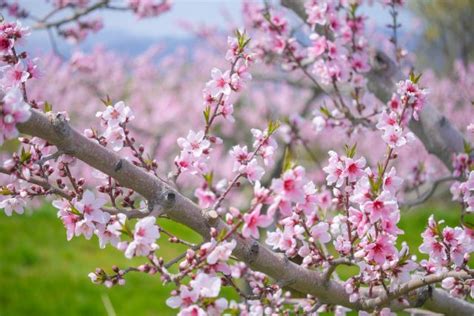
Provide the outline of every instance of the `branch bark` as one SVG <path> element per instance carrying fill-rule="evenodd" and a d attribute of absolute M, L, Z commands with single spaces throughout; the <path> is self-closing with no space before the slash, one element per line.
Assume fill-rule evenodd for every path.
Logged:
<path fill-rule="evenodd" d="M 70 126 L 63 115 L 51 113 L 44 114 L 32 108 L 32 115 L 28 121 L 18 125 L 19 130 L 23 133 L 42 138 L 58 147 L 62 152 L 76 157 L 92 167 L 116 179 L 121 185 L 134 190 L 145 198 L 151 203 L 162 206 L 163 211 L 170 219 L 188 226 L 205 238 L 209 238 L 210 227 L 216 227 L 219 231 L 225 229 L 229 232 L 229 228 L 221 219 L 209 216 L 194 203 L 161 180 L 122 158 L 116 153 L 88 139 Z M 327 282 L 322 275 L 316 271 L 306 269 L 292 262 L 285 256 L 275 253 L 255 240 L 245 239 L 235 234 L 231 237 L 236 240 L 237 244 L 233 254 L 253 269 L 262 272 L 275 279 L 281 284 L 300 292 L 313 295 L 325 304 L 342 305 L 357 310 L 365 309 L 361 302 L 351 302 L 341 283 L 331 280 Z M 443 302 L 428 302 L 426 307 L 434 311 L 456 311 L 457 315 L 474 315 L 474 306 L 463 301 L 445 294 L 439 290 L 434 290 L 436 297 L 443 297 Z M 395 301 L 390 305 L 395 311 L 411 307 L 402 305 Z"/>
<path fill-rule="evenodd" d="M 447 169 L 452 170 L 452 159 L 453 155 L 460 152 L 464 152 L 464 136 L 450 121 L 431 104 L 425 104 L 418 121 L 412 119 L 409 126 L 412 131 L 422 142 L 429 153 L 434 155 L 443 162 Z M 407 78 L 390 58 L 379 50 L 374 53 L 371 63 L 372 68 L 367 77 L 368 81 L 367 88 L 381 101 L 385 103 L 391 98 L 393 92 L 396 91 L 396 82 Z M 307 17 L 304 6 L 304 0 L 281 0 L 281 4 L 296 13 L 299 17 L 305 21 Z"/>

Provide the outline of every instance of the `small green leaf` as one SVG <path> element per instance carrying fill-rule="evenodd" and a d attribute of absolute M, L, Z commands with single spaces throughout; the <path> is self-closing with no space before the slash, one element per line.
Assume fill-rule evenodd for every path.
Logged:
<path fill-rule="evenodd" d="M 203 113 L 205 120 L 206 124 L 210 124 L 209 123 L 211 108 L 210 106 L 207 106 L 203 112 Z"/>
<path fill-rule="evenodd" d="M 50 104 L 50 103 L 46 101 L 44 104 L 44 112 L 47 113 L 52 111 L 52 104 Z"/>
<path fill-rule="evenodd" d="M 217 237 L 217 241 L 223 241 L 223 240 L 227 234 L 227 229 L 223 228 L 225 229 L 222 229 L 219 233 Z"/>
<path fill-rule="evenodd" d="M 71 213 L 75 214 L 76 215 L 81 216 L 82 214 L 74 205 L 70 203 Z"/>
<path fill-rule="evenodd" d="M 412 71 L 411 71 L 409 75 L 409 77 L 410 81 L 411 81 L 416 84 L 418 83 L 422 75 L 422 73 L 421 73 L 417 75 Z"/>
<path fill-rule="evenodd" d="M 245 31 L 241 32 L 237 29 L 235 32 L 236 37 L 239 50 L 239 53 L 243 52 L 244 48 L 247 46 L 250 41 L 250 39 Z"/>
<path fill-rule="evenodd" d="M 210 173 L 204 174 L 203 175 L 204 178 L 207 183 L 207 184 L 209 188 L 212 187 L 213 179 L 213 172 L 211 171 Z"/>
<path fill-rule="evenodd" d="M 284 158 L 282 166 L 282 173 L 286 172 L 288 170 L 292 169 L 295 165 L 294 158 L 293 160 L 293 155 L 289 146 L 288 145 L 285 149 Z"/>
<path fill-rule="evenodd" d="M 3 187 L 0 187 L 0 195 L 10 195 L 14 193 L 5 186 L 1 186 Z"/>
<path fill-rule="evenodd" d="M 32 155 L 30 151 L 26 152 L 24 148 L 22 148 L 20 156 L 20 162 L 23 163 L 28 162 Z"/>
<path fill-rule="evenodd" d="M 332 115 L 327 107 L 323 106 L 321 106 L 320 109 L 319 109 L 322 114 L 328 118 L 331 118 L 332 116 Z"/>
<path fill-rule="evenodd" d="M 105 99 L 101 99 L 101 102 L 106 106 L 112 106 L 112 101 L 109 95 L 107 95 Z"/>
<path fill-rule="evenodd" d="M 268 124 L 267 130 L 268 132 L 268 136 L 272 135 L 280 126 L 282 124 L 278 121 L 276 121 L 270 120 Z"/>
<path fill-rule="evenodd" d="M 356 153 L 357 143 L 356 143 L 352 146 L 344 145 L 344 147 L 346 154 L 347 157 L 352 158 L 354 157 Z"/>
<path fill-rule="evenodd" d="M 472 151 L 472 147 L 470 143 L 468 141 L 464 140 L 463 139 L 464 145 L 464 152 L 469 155 L 470 155 L 471 151 Z"/>

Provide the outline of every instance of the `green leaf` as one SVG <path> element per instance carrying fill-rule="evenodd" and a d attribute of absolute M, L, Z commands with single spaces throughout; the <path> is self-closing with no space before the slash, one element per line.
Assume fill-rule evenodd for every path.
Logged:
<path fill-rule="evenodd" d="M 222 241 L 227 234 L 227 229 L 223 228 L 225 229 L 222 229 L 219 233 L 217 237 L 217 241 Z"/>
<path fill-rule="evenodd" d="M 24 148 L 22 148 L 20 156 L 20 162 L 23 163 L 28 162 L 32 155 L 30 151 L 26 152 Z"/>
<path fill-rule="evenodd" d="M 235 32 L 235 33 L 237 40 L 239 51 L 239 52 L 243 52 L 244 48 L 247 46 L 250 41 L 250 39 L 245 31 L 241 32 L 240 31 L 238 28 Z"/>
<path fill-rule="evenodd" d="M 10 195 L 14 193 L 5 186 L 1 186 L 3 187 L 0 187 L 0 195 Z"/>
<path fill-rule="evenodd" d="M 295 165 L 294 158 L 293 160 L 293 155 L 289 146 L 288 145 L 285 149 L 284 158 L 282 166 L 282 173 L 286 172 L 288 170 L 292 169 Z"/>
<path fill-rule="evenodd" d="M 471 145 L 468 141 L 464 140 L 463 139 L 464 145 L 464 152 L 469 155 L 470 154 L 472 150 L 472 146 Z"/>
<path fill-rule="evenodd" d="M 209 123 L 211 108 L 210 106 L 207 106 L 203 112 L 203 113 L 205 120 L 206 124 L 210 124 Z"/>
<path fill-rule="evenodd" d="M 319 109 L 322 114 L 328 118 L 331 118 L 332 116 L 332 115 L 327 107 L 323 106 L 321 106 L 320 109 Z"/>
<path fill-rule="evenodd" d="M 373 176 L 369 176 L 368 178 L 370 185 L 372 193 L 375 194 L 377 193 L 379 188 L 378 181 L 377 182 Z"/>
<path fill-rule="evenodd" d="M 120 231 L 125 234 L 129 236 L 131 238 L 133 238 L 133 234 L 129 224 L 129 222 L 128 218 L 126 218 L 121 230 Z"/>
<path fill-rule="evenodd" d="M 268 124 L 267 130 L 268 132 L 268 136 L 272 135 L 280 126 L 282 124 L 278 121 L 276 121 L 270 120 Z"/>
<path fill-rule="evenodd" d="M 356 153 L 357 143 L 354 144 L 354 145 L 350 147 L 346 144 L 344 147 L 346 154 L 347 157 L 352 158 L 354 157 Z"/>
<path fill-rule="evenodd" d="M 106 106 L 112 106 L 112 101 L 109 95 L 107 95 L 105 99 L 101 99 L 101 102 Z"/>
<path fill-rule="evenodd" d="M 421 73 L 417 75 L 412 71 L 411 71 L 409 75 L 409 77 L 410 81 L 411 81 L 416 84 L 418 83 L 422 75 L 422 73 Z"/>
<path fill-rule="evenodd" d="M 44 113 L 47 113 L 52 111 L 52 104 L 50 104 L 50 103 L 46 101 L 44 104 Z"/>
<path fill-rule="evenodd" d="M 209 188 L 212 187 L 213 179 L 213 172 L 211 171 L 210 173 L 204 174 L 203 175 L 204 178 L 207 183 L 207 184 Z"/>
<path fill-rule="evenodd" d="M 76 215 L 81 216 L 82 214 L 74 205 L 70 203 L 71 212 Z"/>

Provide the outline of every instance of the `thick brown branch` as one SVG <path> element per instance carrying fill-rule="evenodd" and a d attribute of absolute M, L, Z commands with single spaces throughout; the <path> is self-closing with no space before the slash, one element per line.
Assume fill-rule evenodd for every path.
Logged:
<path fill-rule="evenodd" d="M 449 170 L 452 170 L 452 155 L 464 151 L 464 136 L 454 125 L 431 104 L 426 104 L 420 114 L 420 120 L 411 120 L 409 126 L 412 131 L 421 141 L 424 145 L 427 151 L 440 159 Z M 371 63 L 372 69 L 368 75 L 368 81 L 367 88 L 381 101 L 385 103 L 390 99 L 392 94 L 396 91 L 396 83 L 401 80 L 406 79 L 406 77 L 401 71 L 395 62 L 390 59 L 386 54 L 381 51 L 377 51 L 373 56 Z M 304 7 L 304 0 L 281 0 L 281 4 L 296 13 L 301 19 L 305 20 L 307 16 Z"/>
<path fill-rule="evenodd" d="M 202 210 L 193 202 L 169 186 L 163 181 L 122 158 L 116 153 L 90 140 L 72 128 L 61 114 L 48 113 L 47 115 L 33 109 L 31 117 L 27 122 L 17 125 L 21 132 L 27 134 L 39 137 L 56 146 L 63 152 L 76 157 L 92 167 L 116 179 L 122 186 L 132 189 L 143 196 L 149 201 L 159 204 L 167 216 L 171 219 L 187 226 L 200 234 L 205 238 L 209 238 L 210 227 L 214 226 L 219 231 L 223 230 L 230 231 L 230 227 L 218 218 L 210 219 L 204 216 Z M 255 240 L 245 239 L 235 233 L 232 237 L 236 240 L 237 244 L 233 254 L 253 269 L 264 273 L 296 291 L 313 295 L 326 304 L 341 305 L 358 310 L 364 307 L 358 302 L 350 302 L 349 297 L 341 283 L 334 281 L 326 282 L 320 273 L 306 269 L 292 262 L 282 255 L 275 253 Z M 449 297 L 444 303 L 456 306 L 468 313 L 474 314 L 473 306 L 455 298 Z M 394 302 L 391 307 L 396 310 L 409 307 Z M 434 303 L 433 310 L 441 307 Z"/>
<path fill-rule="evenodd" d="M 402 285 L 396 290 L 389 294 L 383 293 L 376 298 L 367 300 L 363 304 L 364 309 L 372 309 L 376 307 L 385 306 L 396 299 L 403 296 L 408 294 L 420 288 L 429 286 L 433 284 L 438 283 L 449 277 L 453 277 L 457 279 L 464 280 L 473 277 L 464 271 L 451 271 L 446 273 L 435 274 L 420 278 L 412 280 Z M 463 315 L 460 309 L 456 315 Z M 466 302 L 467 306 L 471 305 Z"/>

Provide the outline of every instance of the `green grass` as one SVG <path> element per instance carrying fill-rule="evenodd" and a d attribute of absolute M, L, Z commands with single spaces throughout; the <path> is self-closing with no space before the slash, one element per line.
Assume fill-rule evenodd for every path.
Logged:
<path fill-rule="evenodd" d="M 143 259 L 126 260 L 122 253 L 110 246 L 103 250 L 99 249 L 97 239 L 88 241 L 81 237 L 68 242 L 61 222 L 56 218 L 54 210 L 46 206 L 30 215 L 7 217 L 1 213 L 0 222 L 0 315 L 107 315 L 103 300 L 109 300 L 118 315 L 174 315 L 173 311 L 166 306 L 165 301 L 173 287 L 172 285 L 163 286 L 158 275 L 152 276 L 136 273 L 127 274 L 125 286 L 119 286 L 108 289 L 103 286 L 92 284 L 86 275 L 97 267 L 101 267 L 110 272 L 114 263 L 121 267 L 126 267 L 132 264 L 139 264 Z M 169 247 L 165 242 L 159 253 L 166 258 L 171 258 L 183 252 L 183 247 Z M 184 228 L 173 225 L 171 229 L 196 240 L 196 235 Z M 162 225 L 170 227 L 169 222 Z"/>
<path fill-rule="evenodd" d="M 81 237 L 67 242 L 64 228 L 50 207 L 44 207 L 29 215 L 7 217 L 0 213 L 0 315 L 107 315 L 103 300 L 110 300 L 111 304 L 118 315 L 171 315 L 176 314 L 164 304 L 173 286 L 163 286 L 158 275 L 152 276 L 135 273 L 127 275 L 125 286 L 108 289 L 103 286 L 92 284 L 86 275 L 98 266 L 109 272 L 113 264 L 123 267 L 139 264 L 143 259 L 126 260 L 122 253 L 111 247 L 101 250 L 96 239 L 88 241 Z M 451 227 L 459 223 L 459 211 L 445 206 L 437 210 L 429 208 L 410 211 L 403 215 L 399 227 L 406 232 L 401 238 L 408 242 L 413 253 L 418 254 L 417 248 L 421 240 L 420 234 L 424 229 L 430 214 L 434 211 L 437 219 L 444 218 Z M 197 236 L 186 228 L 170 222 L 162 222 L 163 226 L 191 240 L 196 240 Z M 166 242 L 161 244 L 160 255 L 168 259 L 180 254 L 185 248 L 170 245 Z M 343 278 L 351 274 L 350 269 L 342 267 L 337 270 Z"/>

